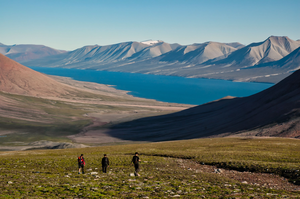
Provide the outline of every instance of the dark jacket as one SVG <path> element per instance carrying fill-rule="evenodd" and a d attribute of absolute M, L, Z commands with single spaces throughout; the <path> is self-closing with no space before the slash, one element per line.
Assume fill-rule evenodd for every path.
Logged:
<path fill-rule="evenodd" d="M 139 157 L 137 156 L 133 156 L 132 161 L 134 164 L 139 164 Z"/>
<path fill-rule="evenodd" d="M 108 166 L 109 164 L 109 159 L 107 157 L 103 157 L 102 160 L 102 166 Z"/>

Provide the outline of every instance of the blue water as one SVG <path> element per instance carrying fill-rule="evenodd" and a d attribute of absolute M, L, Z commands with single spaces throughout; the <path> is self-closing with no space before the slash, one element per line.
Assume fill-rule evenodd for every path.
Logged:
<path fill-rule="evenodd" d="M 254 94 L 272 86 L 274 84 L 241 82 L 235 82 L 223 80 L 188 78 L 172 76 L 151 75 L 132 73 L 86 70 L 73 69 L 55 68 L 35 67 L 31 67 L 32 69 L 46 74 L 60 76 L 70 77 L 76 80 L 83 81 L 94 82 L 103 84 L 114 85 L 115 88 L 122 90 L 130 91 L 131 95 L 138 97 L 153 99 L 165 102 L 169 102 L 189 104 L 199 105 L 208 102 L 227 96 L 231 96 L 242 97 Z"/>

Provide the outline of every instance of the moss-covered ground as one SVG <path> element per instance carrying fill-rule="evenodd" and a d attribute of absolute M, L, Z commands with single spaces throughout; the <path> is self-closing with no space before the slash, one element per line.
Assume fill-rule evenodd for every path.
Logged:
<path fill-rule="evenodd" d="M 188 198 L 300 198 L 300 192 L 273 189 L 247 184 L 212 173 L 204 173 L 182 168 L 178 166 L 177 158 L 189 159 L 195 162 L 203 164 L 214 164 L 222 167 L 267 172 L 277 172 L 280 176 L 286 171 L 294 172 L 293 176 L 288 176 L 289 180 L 299 181 L 300 151 L 300 140 L 286 139 L 251 139 L 222 138 L 218 139 L 202 139 L 154 143 L 108 146 L 78 149 L 48 150 L 12 152 L 0 152 L 0 198 L 169 198 L 173 197 Z M 137 150 L 140 154 L 141 168 L 140 177 L 128 176 L 135 171 L 130 163 L 132 156 Z M 83 152 L 86 161 L 85 174 L 78 174 L 77 157 Z M 110 165 L 107 175 L 101 172 L 101 159 L 104 153 L 108 154 Z"/>

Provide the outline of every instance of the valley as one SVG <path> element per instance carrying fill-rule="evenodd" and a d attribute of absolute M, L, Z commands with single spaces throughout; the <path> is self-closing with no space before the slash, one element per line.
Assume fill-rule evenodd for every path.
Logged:
<path fill-rule="evenodd" d="M 300 198 L 300 51 L 299 0 L 254 1 L 207 1 L 203 0 L 181 1 L 168 0 L 164 1 L 104 1 L 98 0 L 76 1 L 0 0 L 1 9 L 0 58 L 0 199 L 42 199 L 46 198 L 83 199 L 157 199 L 172 198 L 195 199 L 265 199 Z"/>
<path fill-rule="evenodd" d="M 31 148 L 44 148 L 43 144 L 39 146 L 32 146 L 33 142 L 44 140 L 55 142 L 66 143 L 71 143 L 76 140 L 80 143 L 94 144 L 124 142 L 123 140 L 114 139 L 106 135 L 106 139 L 102 138 L 102 131 L 107 129 L 114 124 L 144 117 L 165 114 L 185 109 L 192 106 L 186 105 L 158 102 L 159 101 L 138 98 L 128 95 L 126 91 L 120 91 L 108 86 L 94 83 L 76 81 L 68 78 L 60 77 L 50 77 L 34 71 L 15 62 L 1 55 L 1 88 L 0 97 L 1 101 L 0 108 L 1 150 L 23 150 Z M 81 146 L 74 143 L 74 146 L 70 145 L 67 147 L 76 147 Z M 43 143 L 49 148 L 51 148 L 47 142 Z M 95 135 L 99 141 L 100 138 L 101 142 L 95 141 Z M 94 132 L 92 135 L 89 135 L 90 130 Z M 98 128 L 99 132 L 95 133 Z"/>

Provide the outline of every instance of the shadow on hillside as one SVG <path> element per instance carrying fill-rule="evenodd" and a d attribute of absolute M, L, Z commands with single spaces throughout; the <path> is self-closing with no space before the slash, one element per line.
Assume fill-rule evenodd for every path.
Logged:
<path fill-rule="evenodd" d="M 300 138 L 300 132 L 300 69 L 277 84 L 261 92 L 248 97 L 241 98 L 225 99 L 209 103 L 171 114 L 140 119 L 120 124 L 115 126 L 108 132 L 111 136 L 126 140 L 141 141 L 160 141 L 222 136 L 233 135 L 243 132 L 252 130 L 250 136 L 270 136 L 283 137 Z"/>

